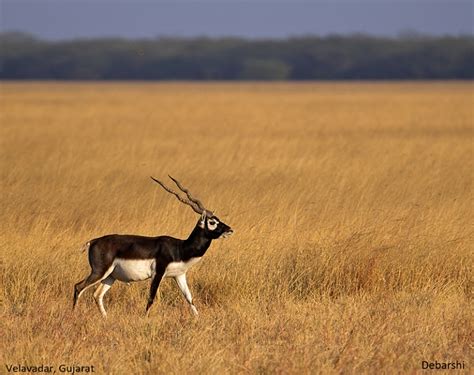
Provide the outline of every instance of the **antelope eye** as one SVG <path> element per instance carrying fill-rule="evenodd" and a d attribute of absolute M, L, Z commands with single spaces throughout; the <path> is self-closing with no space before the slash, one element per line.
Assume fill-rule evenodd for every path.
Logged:
<path fill-rule="evenodd" d="M 212 231 L 216 229 L 218 226 L 219 222 L 215 219 L 211 219 L 206 223 L 208 223 L 207 228 L 208 226 L 208 229 Z"/>

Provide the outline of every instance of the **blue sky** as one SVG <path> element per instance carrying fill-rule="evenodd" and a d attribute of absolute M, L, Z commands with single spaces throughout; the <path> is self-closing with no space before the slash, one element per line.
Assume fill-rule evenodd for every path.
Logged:
<path fill-rule="evenodd" d="M 412 30 L 431 35 L 458 34 L 473 34 L 473 1 L 441 0 L 367 0 L 297 1 L 258 0 L 248 1 L 224 0 L 219 1 L 185 0 L 166 1 L 154 0 L 0 0 L 1 8 L 0 26 L 2 31 L 13 30 L 27 32 L 49 40 L 111 36 L 134 38 L 140 37 L 179 36 L 187 37 L 202 36 L 218 37 L 223 36 L 239 36 L 253 38 L 284 37 L 309 34 L 316 35 L 362 33 L 384 36 L 394 36 L 406 31 Z"/>

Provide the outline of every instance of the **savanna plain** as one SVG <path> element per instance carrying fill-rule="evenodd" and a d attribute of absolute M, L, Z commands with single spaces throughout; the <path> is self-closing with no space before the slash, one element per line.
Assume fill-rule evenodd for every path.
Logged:
<path fill-rule="evenodd" d="M 93 365 L 97 374 L 305 374 L 422 373 L 422 362 L 464 362 L 466 373 L 472 371 L 473 157 L 473 87 L 471 82 L 379 83 L 228 83 L 1 83 L 1 268 L 0 373 L 7 373 L 7 365 L 51 365 Z M 215 241 L 201 262 L 188 271 L 188 282 L 200 315 L 195 319 L 171 278 L 163 281 L 149 317 L 144 315 L 150 281 L 130 285 L 116 282 L 104 299 L 109 318 L 102 319 L 89 289 L 72 311 L 73 285 L 89 274 L 87 255 L 79 250 L 89 239 L 112 233 L 188 237 L 199 216 L 149 179 L 150 174 L 164 180 L 168 173 L 176 177 L 236 232 L 231 238 Z"/>

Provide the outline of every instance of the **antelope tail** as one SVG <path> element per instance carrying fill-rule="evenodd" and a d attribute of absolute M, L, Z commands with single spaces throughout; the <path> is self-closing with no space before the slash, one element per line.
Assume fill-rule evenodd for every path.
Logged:
<path fill-rule="evenodd" d="M 81 252 L 84 252 L 88 250 L 90 246 L 90 245 L 91 244 L 89 240 L 87 243 L 83 244 L 81 248 L 80 249 Z"/>

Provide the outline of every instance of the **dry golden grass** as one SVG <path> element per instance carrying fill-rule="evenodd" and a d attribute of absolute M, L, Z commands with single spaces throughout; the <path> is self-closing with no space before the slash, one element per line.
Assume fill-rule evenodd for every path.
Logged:
<path fill-rule="evenodd" d="M 180 373 L 191 374 L 274 374 L 389 373 L 421 371 L 421 361 L 463 361 L 472 370 L 472 253 L 473 89 L 471 83 L 197 84 L 110 84 L 1 83 L 1 169 L 2 175 L 1 214 L 1 371 L 6 372 L 5 364 L 71 364 L 94 365 L 97 373 L 130 374 Z M 110 317 L 103 321 L 88 290 L 74 314 L 71 309 L 74 284 L 90 272 L 86 254 L 78 251 L 85 241 L 109 233 L 188 236 L 198 216 L 147 179 L 152 174 L 164 178 L 168 172 L 176 176 L 237 232 L 231 238 L 214 242 L 202 262 L 189 271 L 189 282 L 201 317 L 194 319 L 171 279 L 164 280 L 150 318 L 143 317 L 149 283 L 115 284 L 104 300 Z"/>

